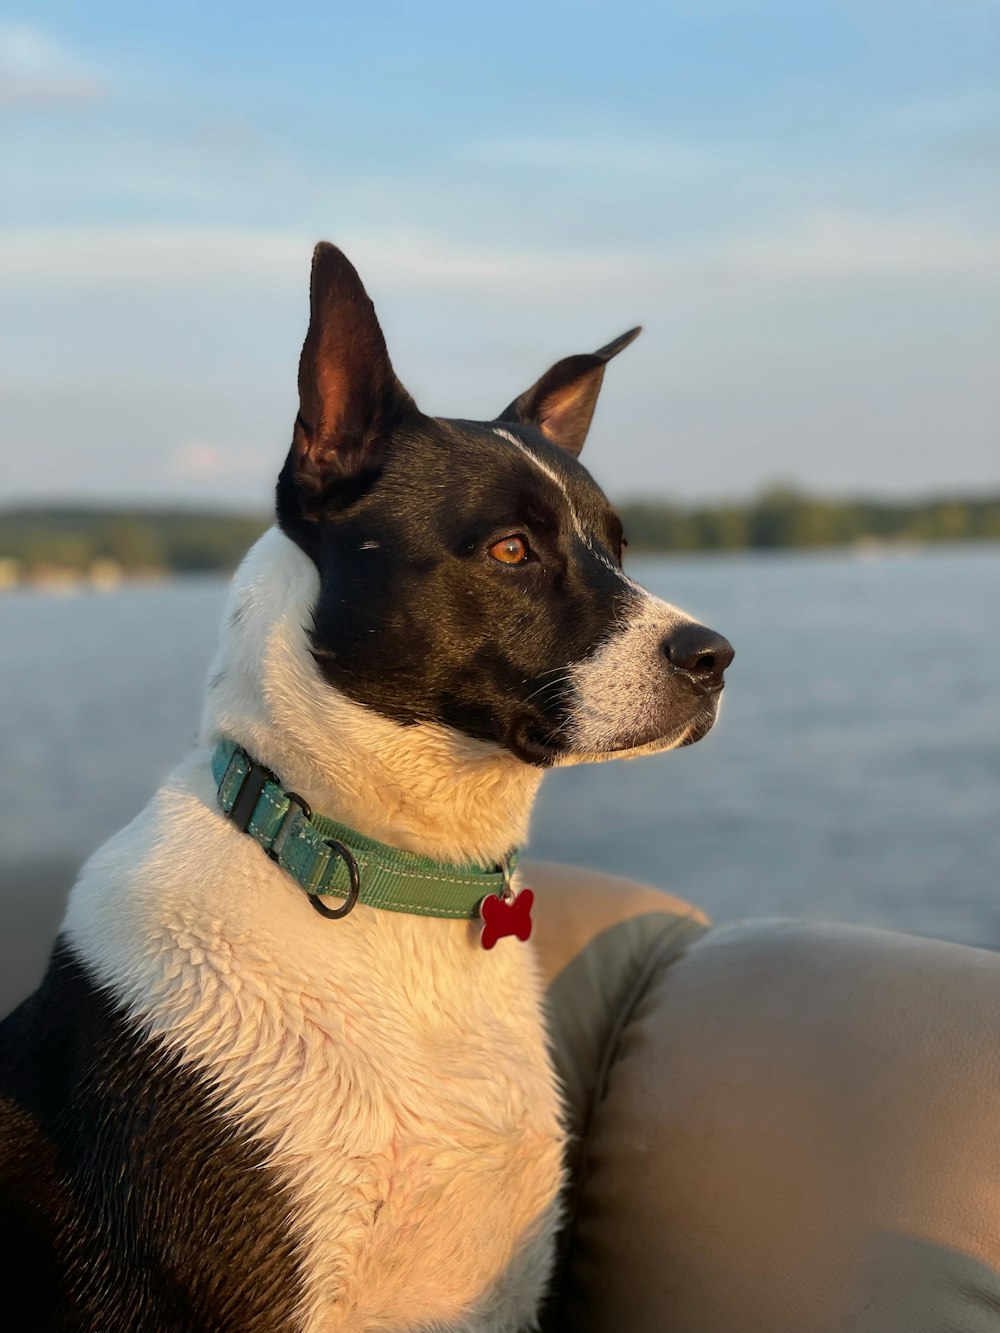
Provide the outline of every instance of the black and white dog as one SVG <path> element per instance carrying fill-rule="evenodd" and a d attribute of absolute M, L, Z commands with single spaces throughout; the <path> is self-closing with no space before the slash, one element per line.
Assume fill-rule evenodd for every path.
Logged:
<path fill-rule="evenodd" d="M 578 460 L 608 360 L 633 340 L 634 330 L 596 353 L 563 359 L 490 423 L 425 417 L 395 378 L 372 306 L 353 267 L 334 246 L 319 245 L 313 263 L 310 323 L 299 370 L 300 413 L 277 489 L 277 523 L 250 552 L 235 579 L 207 689 L 202 740 L 138 817 L 83 868 L 44 984 L 0 1028 L 0 1267 L 9 1327 L 105 1333 L 463 1330 L 467 1333 L 512 1333 L 532 1326 L 550 1269 L 562 1172 L 561 1110 L 546 1050 L 531 948 L 511 938 L 484 952 L 469 921 L 364 905 L 334 923 L 321 919 L 291 872 L 224 813 L 212 759 L 220 740 L 234 742 L 291 797 L 281 820 L 307 821 L 309 808 L 355 830 L 362 845 L 491 874 L 525 838 L 532 801 L 546 767 L 689 745 L 712 727 L 732 650 L 725 640 L 639 588 L 621 572 L 622 524 Z"/>

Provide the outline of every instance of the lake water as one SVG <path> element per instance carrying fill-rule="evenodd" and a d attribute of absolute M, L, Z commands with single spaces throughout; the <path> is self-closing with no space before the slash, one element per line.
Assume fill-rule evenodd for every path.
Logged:
<path fill-rule="evenodd" d="M 705 742 L 675 754 L 553 773 L 545 781 L 533 828 L 534 855 L 600 867 L 661 885 L 704 906 L 715 917 L 786 914 L 882 925 L 993 946 L 1000 944 L 1000 547 L 925 550 L 873 559 L 844 553 L 752 555 L 632 561 L 630 573 L 725 633 L 738 649 L 720 720 Z M 0 912 L 18 927 L 8 940 L 47 935 L 74 864 L 135 813 L 195 735 L 203 680 L 224 594 L 222 583 L 205 579 L 63 598 L 23 592 L 0 597 Z"/>

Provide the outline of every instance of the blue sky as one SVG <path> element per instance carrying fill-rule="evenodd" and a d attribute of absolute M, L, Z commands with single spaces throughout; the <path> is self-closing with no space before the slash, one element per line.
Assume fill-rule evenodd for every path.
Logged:
<path fill-rule="evenodd" d="M 741 496 L 777 478 L 824 490 L 899 493 L 1000 486 L 1000 0 L 843 0 L 692 0 L 670 3 L 400 4 L 53 4 L 35 0 L 0 19 L 0 356 L 6 369 L 0 457 L 0 499 L 97 496 L 265 503 L 294 418 L 294 369 L 304 329 L 309 248 L 320 236 L 338 241 L 356 261 L 377 303 L 398 372 L 427 412 L 489 417 L 560 355 L 597 346 L 638 321 L 647 331 L 610 371 L 586 459 L 612 495 Z"/>

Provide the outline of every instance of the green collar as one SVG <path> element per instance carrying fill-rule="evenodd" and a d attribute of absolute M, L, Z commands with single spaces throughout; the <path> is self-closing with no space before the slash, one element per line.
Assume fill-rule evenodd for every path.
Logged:
<path fill-rule="evenodd" d="M 219 804 L 233 823 L 252 838 L 310 895 L 310 901 L 324 916 L 345 916 L 358 902 L 373 907 L 421 916 L 456 919 L 476 919 L 484 897 L 511 898 L 510 875 L 517 857 L 515 852 L 500 869 L 485 871 L 478 867 L 439 862 L 374 841 L 324 816 L 313 814 L 304 799 L 285 789 L 273 772 L 256 763 L 234 741 L 219 740 L 211 762 Z M 345 899 L 342 906 L 331 910 L 321 900 L 328 897 Z"/>

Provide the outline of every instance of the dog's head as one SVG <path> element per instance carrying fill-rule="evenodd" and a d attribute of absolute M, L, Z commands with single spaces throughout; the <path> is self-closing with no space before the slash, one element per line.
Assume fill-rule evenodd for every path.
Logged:
<path fill-rule="evenodd" d="M 733 651 L 725 639 L 638 587 L 622 571 L 623 526 L 604 495 L 578 461 L 608 361 L 635 338 L 635 329 L 595 353 L 561 360 L 493 421 L 433 419 L 421 413 L 395 376 L 372 305 L 352 264 L 335 247 L 321 243 L 313 259 L 310 323 L 299 368 L 300 411 L 277 491 L 278 524 L 316 564 L 321 585 L 310 636 L 315 659 L 325 680 L 344 695 L 401 724 L 432 722 L 507 749 L 523 761 L 540 766 L 643 752 L 692 743 L 710 730 Z"/>

